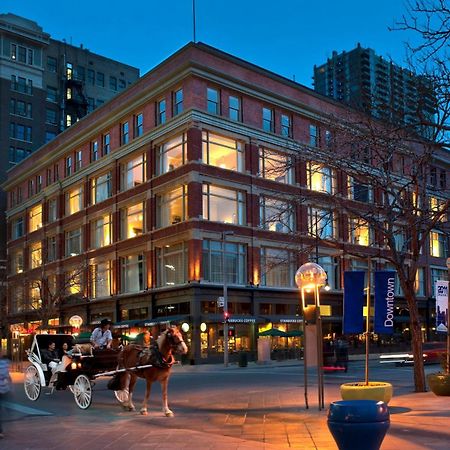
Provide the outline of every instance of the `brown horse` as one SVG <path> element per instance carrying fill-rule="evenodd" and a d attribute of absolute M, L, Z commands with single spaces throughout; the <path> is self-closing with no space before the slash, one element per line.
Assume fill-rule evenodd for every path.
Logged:
<path fill-rule="evenodd" d="M 156 381 L 160 382 L 162 390 L 162 405 L 163 413 L 167 416 L 173 416 L 173 412 L 168 408 L 168 397 L 167 390 L 169 377 L 174 360 L 173 353 L 182 354 L 186 354 L 188 349 L 178 328 L 173 326 L 163 331 L 156 340 L 155 344 L 149 346 L 143 345 L 137 345 L 131 344 L 125 347 L 119 355 L 119 367 L 128 368 L 132 368 L 137 366 L 152 365 L 150 367 L 134 370 L 127 370 L 121 380 L 121 386 L 123 390 L 129 389 L 128 399 L 121 405 L 126 409 L 134 412 L 135 408 L 132 399 L 133 390 L 137 381 L 138 377 L 146 379 L 146 390 L 144 400 L 140 412 L 143 416 L 147 414 L 147 405 L 151 389 L 151 384 Z"/>

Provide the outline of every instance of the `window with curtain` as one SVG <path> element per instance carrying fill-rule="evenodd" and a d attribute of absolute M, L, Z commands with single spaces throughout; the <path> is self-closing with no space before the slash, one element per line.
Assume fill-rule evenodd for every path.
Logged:
<path fill-rule="evenodd" d="M 129 293 L 138 292 L 144 290 L 146 286 L 146 274 L 145 259 L 143 254 L 136 254 L 123 257 L 120 259 L 121 263 L 121 289 L 122 293 Z"/>
<path fill-rule="evenodd" d="M 157 249 L 157 257 L 158 261 L 157 272 L 157 282 L 158 286 L 171 286 L 183 284 L 187 281 L 187 246 L 183 243 L 175 243 L 177 244 L 167 245 Z"/>
<path fill-rule="evenodd" d="M 261 247 L 261 284 L 264 286 L 289 287 L 294 286 L 294 278 L 296 269 L 293 254 L 288 250 L 266 247 Z"/>
<path fill-rule="evenodd" d="M 228 242 L 208 240 L 203 240 L 202 260 L 203 274 L 203 279 L 208 282 L 223 283 L 223 276 L 225 271 L 227 283 L 234 284 L 246 284 L 247 279 L 246 274 L 246 245 Z M 224 259 L 224 271 L 222 268 L 222 262 Z"/>
<path fill-rule="evenodd" d="M 243 192 L 208 184 L 203 184 L 203 218 L 207 220 L 226 223 L 230 223 L 243 225 L 245 222 L 245 207 L 244 194 Z"/>

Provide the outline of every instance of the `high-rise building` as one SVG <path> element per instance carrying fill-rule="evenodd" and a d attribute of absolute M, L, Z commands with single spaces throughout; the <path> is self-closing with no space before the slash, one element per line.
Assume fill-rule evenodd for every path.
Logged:
<path fill-rule="evenodd" d="M 435 100 L 430 81 L 423 76 L 419 76 L 376 54 L 373 49 L 361 47 L 360 43 L 356 48 L 348 52 L 343 52 L 339 54 L 335 51 L 325 64 L 314 67 L 314 87 L 315 91 L 370 114 L 374 117 L 397 124 L 401 124 L 409 127 L 409 131 L 415 131 L 423 135 L 428 133 L 436 111 Z"/>
<path fill-rule="evenodd" d="M 139 69 L 93 53 L 82 45 L 76 47 L 68 43 L 52 39 L 36 22 L 9 13 L 0 15 L 0 185 L 6 178 L 6 171 L 97 107 L 113 97 L 139 78 Z M 4 194 L 0 190 L 0 272 L 5 258 L 5 228 L 4 213 L 6 205 Z M 0 291 L 2 277 L 0 273 Z"/>

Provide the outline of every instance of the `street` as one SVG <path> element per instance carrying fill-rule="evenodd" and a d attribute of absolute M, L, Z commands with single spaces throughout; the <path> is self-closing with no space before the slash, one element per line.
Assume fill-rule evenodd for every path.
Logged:
<path fill-rule="evenodd" d="M 21 385 L 17 383 L 14 397 L 7 405 L 7 419 L 4 425 L 6 438 L 1 443 L 1 449 L 85 449 L 198 448 L 230 448 L 249 449 L 302 448 L 331 449 L 336 447 L 326 425 L 326 411 L 319 412 L 317 406 L 317 390 L 314 385 L 309 388 L 310 410 L 304 408 L 303 367 L 296 362 L 287 361 L 269 366 L 259 366 L 252 364 L 244 368 L 233 366 L 226 368 L 220 365 L 196 366 L 175 366 L 169 386 L 169 405 L 175 414 L 175 418 L 167 418 L 162 415 L 159 384 L 154 386 L 150 400 L 148 416 L 142 416 L 137 412 L 125 412 L 106 387 L 107 379 L 99 380 L 94 388 L 92 406 L 84 412 L 77 407 L 70 391 L 56 391 L 51 395 L 42 394 L 38 401 L 32 403 L 26 399 Z M 390 381 L 394 386 L 394 398 L 391 403 L 391 428 L 382 449 L 398 449 L 403 439 L 411 440 L 417 420 L 412 411 L 410 398 L 417 399 L 418 408 L 427 404 L 423 399 L 432 397 L 440 402 L 431 420 L 434 425 L 449 423 L 450 410 L 447 403 L 429 393 L 412 395 L 412 368 L 381 365 L 374 359 L 371 363 L 371 381 Z M 363 380 L 364 366 L 363 361 L 351 361 L 348 373 L 325 374 L 325 405 L 340 399 L 339 388 L 340 383 Z M 144 394 L 144 382 L 140 379 L 133 399 L 138 411 Z M 421 439 L 434 439 L 436 434 L 428 436 L 423 427 L 417 434 L 416 443 Z M 446 448 L 445 439 L 442 446 L 425 446 L 413 448 Z M 314 372 L 310 373 L 310 380 L 314 381 Z M 426 421 L 421 420 L 422 426 L 426 428 Z M 434 365 L 426 370 L 437 370 Z M 19 382 L 19 373 L 13 377 Z M 398 420 L 400 427 L 394 426 Z"/>

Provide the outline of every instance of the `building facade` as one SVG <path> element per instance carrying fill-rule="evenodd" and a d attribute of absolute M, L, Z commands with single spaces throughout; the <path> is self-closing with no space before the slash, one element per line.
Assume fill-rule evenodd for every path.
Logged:
<path fill-rule="evenodd" d="M 333 188 L 347 193 L 347 181 L 341 175 L 315 169 L 314 157 L 326 133 L 322 116 L 342 113 L 342 106 L 300 85 L 206 45 L 191 43 L 164 61 L 121 94 L 70 128 L 11 170 L 4 187 L 8 194 L 8 320 L 12 331 L 24 335 L 40 325 L 39 309 L 47 305 L 46 296 L 61 302 L 49 318 L 53 324 L 68 325 L 70 316 L 79 315 L 88 327 L 106 316 L 125 330 L 167 321 L 184 326 L 192 359 L 197 362 L 220 358 L 223 353 L 223 310 L 220 306 L 225 272 L 228 290 L 230 351 L 255 351 L 258 332 L 271 326 L 298 333 L 301 321 L 299 294 L 293 279 L 298 267 L 309 260 L 317 261 L 327 272 L 331 290 L 323 293 L 323 319 L 325 335 L 340 331 L 342 316 L 342 274 L 345 269 L 364 268 L 365 263 L 343 255 L 312 237 L 311 220 L 317 217 L 316 203 L 318 196 L 325 200 Z M 433 282 L 427 253 L 420 283 L 420 308 L 424 315 Z M 350 241 L 348 227 L 342 218 L 333 222 L 330 234 L 344 245 Z M 446 273 L 444 249 L 433 258 L 434 268 Z M 369 252 L 368 241 L 361 239 L 352 243 Z M 295 197 L 306 199 L 298 204 L 288 200 Z M 39 190 L 34 188 L 37 179 L 43 180 Z M 297 159 L 299 153 L 310 157 Z M 63 291 L 63 295 L 48 294 Z"/>
<path fill-rule="evenodd" d="M 360 43 L 356 48 L 348 52 L 338 53 L 334 50 L 331 58 L 324 64 L 314 67 L 314 87 L 315 91 L 360 110 L 370 114 L 374 117 L 407 126 L 425 136 L 429 130 L 429 124 L 434 122 L 434 116 L 436 112 L 436 102 L 430 84 L 426 79 L 411 72 L 376 54 L 373 49 L 361 47 Z"/>

